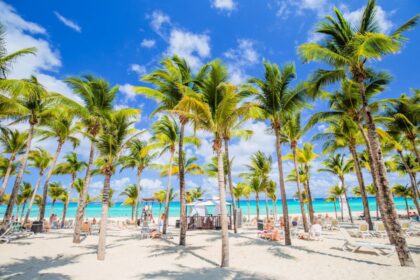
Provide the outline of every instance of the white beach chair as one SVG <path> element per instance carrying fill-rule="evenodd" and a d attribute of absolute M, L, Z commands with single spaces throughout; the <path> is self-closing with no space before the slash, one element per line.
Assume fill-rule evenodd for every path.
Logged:
<path fill-rule="evenodd" d="M 373 237 L 372 233 L 373 232 L 369 231 L 369 227 L 367 223 L 361 223 L 359 226 L 357 234 L 359 236 L 362 238 L 366 238 Z"/>
<path fill-rule="evenodd" d="M 366 248 L 374 250 L 375 253 L 379 255 L 381 254 L 389 256 L 395 253 L 395 245 L 377 243 L 366 241 L 358 241 L 351 237 L 349 233 L 344 229 L 340 229 L 340 231 L 345 239 L 345 243 L 343 244 L 342 249 L 343 251 L 347 249 L 351 250 L 352 252 L 356 252 L 361 248 Z"/>
<path fill-rule="evenodd" d="M 387 237 L 387 235 L 384 224 L 382 223 L 384 222 L 379 222 L 375 224 L 375 235 L 381 238 L 383 238 Z"/>
<path fill-rule="evenodd" d="M 340 229 L 339 223 L 337 219 L 333 219 L 332 218 L 331 223 L 328 228 L 330 230 L 336 230 Z"/>

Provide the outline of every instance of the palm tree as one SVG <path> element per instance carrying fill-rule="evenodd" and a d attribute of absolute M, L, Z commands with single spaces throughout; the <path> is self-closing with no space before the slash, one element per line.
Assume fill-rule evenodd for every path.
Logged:
<path fill-rule="evenodd" d="M 205 190 L 202 189 L 202 187 L 198 187 L 194 188 L 190 190 L 190 194 L 192 199 L 192 201 L 196 201 L 201 199 L 205 193 Z"/>
<path fill-rule="evenodd" d="M 55 202 L 60 199 L 61 196 L 65 190 L 60 182 L 52 182 L 54 183 L 50 183 L 49 187 L 48 194 L 52 200 L 51 211 L 52 215 L 54 213 L 53 210 L 54 210 Z"/>
<path fill-rule="evenodd" d="M 51 116 L 51 118 L 46 121 L 42 121 L 40 124 L 41 128 L 37 129 L 37 134 L 41 136 L 41 141 L 48 138 L 55 138 L 57 141 L 57 147 L 52 161 L 44 183 L 43 196 L 43 202 L 41 206 L 40 213 L 40 220 L 44 219 L 48 191 L 49 181 L 54 172 L 57 160 L 61 152 L 62 148 L 66 141 L 70 140 L 72 144 L 74 149 L 79 145 L 80 141 L 75 135 L 80 132 L 80 125 L 74 123 L 74 119 L 75 115 L 70 109 L 63 107 L 59 107 L 54 110 Z"/>
<path fill-rule="evenodd" d="M 21 159 L 21 163 L 14 183 L 11 195 L 4 217 L 4 221 L 9 221 L 12 214 L 13 207 L 17 197 L 18 190 L 22 180 L 31 147 L 32 140 L 34 136 L 35 128 L 44 118 L 48 118 L 49 113 L 54 107 L 65 99 L 64 97 L 58 94 L 49 93 L 38 81 L 33 75 L 30 79 L 16 80 L 11 79 L 5 80 L 0 80 L 0 90 L 4 92 L 4 94 L 0 96 L 0 111 L 5 115 L 15 119 L 15 122 L 25 122 L 29 124 L 28 136 L 26 140 L 26 149 Z"/>
<path fill-rule="evenodd" d="M 355 173 L 358 181 L 363 204 L 365 222 L 369 225 L 369 230 L 373 230 L 373 224 L 370 215 L 369 206 L 365 186 L 362 170 L 356 148 L 358 143 L 357 139 L 360 139 L 360 132 L 356 124 L 351 119 L 344 117 L 337 119 L 331 119 L 327 122 L 330 126 L 327 132 L 319 133 L 312 138 L 314 140 L 323 140 L 324 153 L 330 153 L 343 148 L 348 147 L 351 155 Z"/>
<path fill-rule="evenodd" d="M 166 58 L 161 61 L 162 68 L 156 70 L 152 73 L 145 76 L 141 79 L 145 82 L 151 83 L 157 86 L 157 90 L 146 87 L 135 87 L 135 90 L 139 93 L 154 99 L 159 102 L 158 108 L 152 113 L 162 112 L 166 111 L 177 115 L 179 119 L 180 126 L 178 146 L 179 156 L 179 172 L 180 194 L 180 218 L 181 222 L 180 229 L 180 238 L 179 245 L 186 246 L 186 238 L 187 224 L 185 182 L 183 166 L 183 152 L 185 127 L 191 118 L 190 110 L 181 110 L 177 108 L 181 100 L 190 99 L 185 93 L 190 91 L 194 92 L 203 81 L 206 75 L 208 66 L 206 65 L 194 76 L 186 60 L 175 55 L 170 58 Z"/>
<path fill-rule="evenodd" d="M 135 221 L 139 220 L 138 219 L 138 215 L 140 203 L 141 183 L 141 178 L 143 171 L 147 168 L 152 165 L 152 161 L 157 157 L 157 153 L 152 153 L 149 148 L 146 142 L 138 139 L 134 139 L 129 146 L 129 151 L 128 155 L 122 156 L 120 160 L 120 163 L 122 167 L 121 170 L 128 168 L 136 169 L 137 175 L 137 181 L 136 185 L 137 191 L 137 195 L 135 203 Z"/>
<path fill-rule="evenodd" d="M 298 142 L 303 135 L 305 130 L 301 129 L 300 119 L 302 114 L 298 113 L 295 113 L 286 116 L 284 120 L 284 124 L 282 132 L 282 137 L 284 142 L 290 143 L 290 147 L 292 152 L 293 161 L 294 165 L 294 169 L 297 187 L 297 193 L 299 197 L 300 206 L 302 217 L 303 224 L 305 233 L 309 231 L 309 228 L 305 211 L 304 202 L 302 197 L 301 184 L 298 167 L 297 152 L 297 148 Z"/>
<path fill-rule="evenodd" d="M 277 219 L 277 196 L 276 192 L 277 186 L 275 181 L 272 180 L 271 179 L 266 187 L 266 192 L 268 196 L 272 201 L 273 215 L 274 221 L 278 220 Z"/>
<path fill-rule="evenodd" d="M 370 184 L 366 186 L 366 190 L 367 194 L 375 197 L 375 199 L 377 199 L 377 195 L 377 193 L 376 188 L 374 184 Z M 380 201 L 376 200 L 376 216 L 376 220 L 379 220 L 379 202 Z"/>
<path fill-rule="evenodd" d="M 313 78 L 315 87 L 318 88 L 326 84 L 330 84 L 342 79 L 348 74 L 358 86 L 368 133 L 368 147 L 372 160 L 372 169 L 376 183 L 384 216 L 384 224 L 391 242 L 396 245 L 401 266 L 415 266 L 409 251 L 406 242 L 398 222 L 398 218 L 392 196 L 388 186 L 389 184 L 385 165 L 378 136 L 376 132 L 376 126 L 367 100 L 365 83 L 370 77 L 369 61 L 381 59 L 385 55 L 398 52 L 406 39 L 402 34 L 415 26 L 420 16 L 415 16 L 388 35 L 381 33 L 376 15 L 376 0 L 369 0 L 363 11 L 358 26 L 352 26 L 350 22 L 344 18 L 343 14 L 335 7 L 334 10 L 337 20 L 330 16 L 326 17 L 326 21 L 320 23 L 316 31 L 324 36 L 322 43 L 307 43 L 299 46 L 299 52 L 304 62 L 315 61 L 323 62 L 334 67 L 333 71 L 321 69 L 316 71 Z"/>
<path fill-rule="evenodd" d="M 246 184 L 244 183 L 238 183 L 233 189 L 234 193 L 234 197 L 238 200 L 237 201 L 238 208 L 240 208 L 240 199 L 243 195 L 244 197 L 244 193 L 246 186 Z"/>
<path fill-rule="evenodd" d="M 134 214 L 138 199 L 139 193 L 136 185 L 134 184 L 129 184 L 124 190 L 124 191 L 119 194 L 127 196 L 123 203 L 123 205 L 131 206 L 132 208 L 131 220 L 133 221 L 134 219 Z"/>
<path fill-rule="evenodd" d="M 281 138 L 280 134 L 283 124 L 285 115 L 296 111 L 304 106 L 304 93 L 301 87 L 295 90 L 290 89 L 290 83 L 296 76 L 295 66 L 291 63 L 287 64 L 280 70 L 276 64 L 264 62 L 265 74 L 264 80 L 253 78 L 248 81 L 255 85 L 261 90 L 256 92 L 256 100 L 261 111 L 259 117 L 265 120 L 269 119 L 276 138 L 276 149 L 279 177 L 279 182 L 283 211 L 285 226 L 285 245 L 291 245 L 290 228 L 288 218 L 288 211 L 283 170 L 283 166 L 281 144 Z"/>
<path fill-rule="evenodd" d="M 161 210 L 163 202 L 164 203 L 166 204 L 166 195 L 167 195 L 165 190 L 160 190 L 160 191 L 153 193 L 153 198 L 158 201 L 159 205 L 158 223 L 159 224 L 160 224 L 161 214 Z M 166 207 L 166 205 L 164 206 Z M 165 218 L 166 220 L 166 217 Z"/>
<path fill-rule="evenodd" d="M 399 184 L 395 184 L 392 189 L 392 191 L 396 196 L 403 197 L 405 202 L 407 214 L 407 217 L 410 217 L 409 209 L 408 205 L 407 198 L 412 197 L 412 191 L 408 185 L 406 186 Z"/>
<path fill-rule="evenodd" d="M 37 50 L 35 49 L 37 48 L 27 48 L 21 49 L 15 52 L 8 54 L 5 45 L 6 45 L 5 38 L 6 31 L 3 25 L 3 24 L 0 23 L 0 79 L 6 79 L 7 74 L 10 70 L 12 68 L 12 64 L 14 63 L 17 58 L 30 54 L 35 55 Z"/>
<path fill-rule="evenodd" d="M 16 156 L 24 152 L 26 146 L 28 135 L 26 132 L 20 132 L 17 130 L 11 130 L 5 128 L 1 130 L 0 139 L 1 146 L 3 147 L 3 154 L 10 154 L 7 164 L 6 170 L 4 174 L 4 178 L 0 190 L 0 200 L 4 194 L 9 178 L 12 173 L 13 169 L 15 167 L 15 162 Z M 1 24 L 0 29 L 1 31 Z"/>
<path fill-rule="evenodd" d="M 342 154 L 335 154 L 337 155 L 332 155 L 322 162 L 325 167 L 317 170 L 323 172 L 327 172 L 337 176 L 339 180 L 344 191 L 343 195 L 345 196 L 346 202 L 348 209 L 348 213 L 351 221 L 353 224 L 353 220 L 350 206 L 346 190 L 344 176 L 348 173 L 352 171 L 354 167 L 354 161 L 351 160 L 345 161 L 345 156 Z"/>
<path fill-rule="evenodd" d="M 38 168 L 39 171 L 38 178 L 35 185 L 30 202 L 29 203 L 27 211 L 24 222 L 25 224 L 28 221 L 33 204 L 36 200 L 36 198 L 37 192 L 41 183 L 45 170 L 49 167 L 52 160 L 52 156 L 50 154 L 47 150 L 41 148 L 37 148 L 29 153 L 29 159 L 31 168 L 32 167 Z M 41 202 L 42 204 L 42 199 Z"/>
<path fill-rule="evenodd" d="M 22 222 L 23 217 L 27 201 L 32 195 L 33 189 L 32 190 L 32 185 L 28 182 L 23 182 L 20 188 L 20 197 L 22 201 L 23 205 L 23 206 L 20 217 L 20 222 Z"/>
<path fill-rule="evenodd" d="M 0 179 L 4 179 L 10 164 L 9 163 L 9 159 L 0 156 Z M 16 174 L 16 170 L 18 166 L 18 162 L 17 161 L 13 163 L 12 163 L 11 167 L 10 176 L 14 176 Z"/>
<path fill-rule="evenodd" d="M 113 102 L 118 91 L 118 86 L 111 87 L 107 81 L 90 75 L 86 75 L 81 78 L 75 77 L 66 78 L 65 82 L 73 89 L 73 93 L 81 97 L 84 103 L 83 106 L 79 106 L 77 111 L 80 118 L 85 129 L 85 136 L 89 138 L 91 142 L 88 164 L 84 180 L 84 187 L 80 197 L 76 214 L 73 238 L 73 243 L 81 243 L 80 230 L 83 220 L 88 192 L 95 155 L 95 143 L 99 134 L 100 134 L 104 120 L 107 119 L 113 107 Z"/>
<path fill-rule="evenodd" d="M 67 174 L 71 175 L 71 183 L 68 188 L 67 193 L 68 199 L 65 200 L 63 215 L 61 225 L 63 228 L 66 217 L 67 210 L 71 196 L 72 188 L 73 190 L 75 182 L 78 173 L 82 171 L 87 167 L 87 162 L 79 160 L 77 155 L 74 151 L 64 157 L 65 162 L 59 163 L 55 168 L 52 174 Z"/>
<path fill-rule="evenodd" d="M 77 178 L 74 183 L 74 187 L 75 189 L 79 194 L 79 198 L 76 198 L 72 200 L 75 202 L 81 201 L 80 200 L 80 198 L 83 193 L 84 185 L 84 180 L 81 178 Z M 88 205 L 92 202 L 96 201 L 98 197 L 92 197 L 92 199 L 88 193 L 86 200 L 86 206 Z"/>
<path fill-rule="evenodd" d="M 325 200 L 327 202 L 333 202 L 334 204 L 335 218 L 338 219 L 337 212 L 336 204 L 337 196 L 333 195 L 328 196 Z"/>
<path fill-rule="evenodd" d="M 251 189 L 250 185 L 244 182 L 241 182 L 237 184 L 240 185 L 240 184 L 244 185 L 243 191 L 243 195 L 247 200 L 247 206 L 248 222 L 250 222 L 250 201 Z"/>
<path fill-rule="evenodd" d="M 197 175 L 201 175 L 204 173 L 204 169 L 199 165 L 194 162 L 198 161 L 198 157 L 192 156 L 188 158 L 184 155 L 184 160 L 185 158 L 184 165 L 184 170 L 185 174 Z M 178 157 L 175 157 L 173 161 L 175 163 L 172 167 L 172 175 L 179 175 L 179 172 Z M 161 170 L 160 176 L 163 177 L 168 176 L 169 167 L 171 166 L 167 165 L 163 165 L 159 167 L 162 171 Z M 186 139 L 187 137 L 183 138 Z"/>
<path fill-rule="evenodd" d="M 264 189 L 264 187 L 263 180 L 257 176 L 253 176 L 249 179 L 249 183 L 250 191 L 254 193 L 255 193 L 256 203 L 256 214 L 257 222 L 259 219 L 259 193 L 263 191 Z"/>
<path fill-rule="evenodd" d="M 60 195 L 59 200 L 63 203 L 64 207 L 63 206 L 63 211 L 62 215 L 63 219 L 61 223 L 61 227 L 65 226 L 64 225 L 64 220 L 66 216 L 68 207 L 65 207 L 68 205 L 70 198 L 68 191 L 66 191 L 63 187 L 63 190 L 61 196 Z"/>
<path fill-rule="evenodd" d="M 343 186 L 342 185 L 341 187 L 337 185 L 332 187 L 329 190 L 329 194 L 334 197 L 334 208 L 335 206 L 335 202 L 338 196 L 340 202 L 341 218 L 342 222 L 344 220 L 343 217 L 344 217 L 343 210 L 343 203 L 342 196 L 345 195 L 346 192 Z"/>
<path fill-rule="evenodd" d="M 138 135 L 138 133 L 133 133 L 137 130 L 130 128 L 135 122 L 131 120 L 140 112 L 138 110 L 130 109 L 121 109 L 123 110 L 116 111 L 109 115 L 109 117 L 103 127 L 103 133 L 100 134 L 96 145 L 99 152 L 100 156 L 96 162 L 99 165 L 101 174 L 104 176 L 104 185 L 102 193 L 102 209 L 100 229 L 97 257 L 98 260 L 104 260 L 105 256 L 106 236 L 107 226 L 108 210 L 110 202 L 110 183 L 112 175 L 115 173 L 115 168 L 123 151 L 127 148 L 130 140 L 134 137 Z M 87 188 L 86 184 L 84 188 Z"/>

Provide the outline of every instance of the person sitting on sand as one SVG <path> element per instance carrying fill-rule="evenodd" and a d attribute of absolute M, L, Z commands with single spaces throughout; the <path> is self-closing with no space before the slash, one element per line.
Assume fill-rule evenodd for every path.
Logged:
<path fill-rule="evenodd" d="M 92 223 L 93 225 L 97 224 L 97 221 L 95 217 L 94 216 Z"/>
<path fill-rule="evenodd" d="M 156 229 L 152 229 L 149 234 L 150 238 L 152 239 L 159 238 L 161 237 L 161 233 Z"/>
<path fill-rule="evenodd" d="M 321 221 L 322 220 L 318 219 L 315 224 L 312 225 L 308 233 L 302 232 L 298 235 L 298 238 L 304 240 L 318 240 L 321 238 L 322 234 L 322 228 Z"/>

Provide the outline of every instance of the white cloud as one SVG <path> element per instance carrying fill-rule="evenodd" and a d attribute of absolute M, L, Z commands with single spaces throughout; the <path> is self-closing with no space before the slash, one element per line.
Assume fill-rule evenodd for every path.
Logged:
<path fill-rule="evenodd" d="M 15 29 L 19 31 L 25 31 L 34 34 L 47 34 L 46 30 L 38 24 L 26 21 L 16 13 L 15 9 L 11 6 L 5 3 L 0 1 L 0 11 L 1 21 L 8 29 L 11 28 Z"/>
<path fill-rule="evenodd" d="M 311 12 L 315 13 L 317 17 L 323 17 L 327 12 L 331 11 L 332 6 L 332 2 L 328 0 L 278 0 L 274 2 L 274 8 L 276 11 L 276 16 L 284 20 L 288 18 L 293 14 L 302 15 L 307 15 L 306 12 Z"/>
<path fill-rule="evenodd" d="M 83 104 L 83 100 L 77 95 L 75 95 L 66 83 L 65 83 L 61 80 L 59 80 L 52 76 L 43 74 L 37 74 L 38 81 L 49 91 L 59 93 L 69 98 L 74 101 L 79 102 L 77 103 Z"/>
<path fill-rule="evenodd" d="M 151 26 L 154 31 L 161 36 L 163 36 L 162 27 L 166 24 L 170 24 L 171 21 L 169 16 L 158 10 L 156 10 L 149 16 L 147 17 L 151 19 Z"/>
<path fill-rule="evenodd" d="M 146 193 L 146 194 L 150 194 L 159 190 L 163 189 L 164 187 L 162 184 L 162 180 L 160 179 L 155 179 L 143 178 L 145 179 L 141 179 L 140 183 L 141 185 L 142 191 Z"/>
<path fill-rule="evenodd" d="M 169 46 L 166 52 L 169 55 L 178 55 L 186 59 L 189 63 L 191 67 L 196 70 L 203 64 L 202 59 L 210 57 L 210 37 L 205 34 L 196 34 L 178 29 L 173 29 L 170 34 L 169 41 Z"/>
<path fill-rule="evenodd" d="M 138 64 L 131 64 L 130 66 L 130 70 L 138 74 L 138 75 L 142 75 L 146 73 L 147 71 L 146 67 L 143 66 Z"/>
<path fill-rule="evenodd" d="M 377 6 L 376 9 L 376 16 L 377 22 L 380 32 L 387 33 L 390 31 L 393 26 L 393 24 L 388 18 L 388 14 L 383 9 L 381 6 Z M 363 7 L 359 9 L 354 11 L 348 11 L 348 10 L 344 13 L 344 17 L 354 26 L 359 26 L 363 13 L 363 11 L 365 7 Z"/>
<path fill-rule="evenodd" d="M 60 22 L 61 22 L 66 26 L 70 28 L 75 31 L 80 33 L 81 31 L 81 27 L 75 22 L 63 16 L 59 13 L 55 11 L 54 13 Z"/>
<path fill-rule="evenodd" d="M 230 76 L 230 81 L 234 84 L 245 83 L 247 76 L 244 70 L 258 63 L 260 59 L 260 55 L 256 50 L 254 41 L 247 39 L 238 39 L 238 46 L 234 49 L 230 49 L 223 54 L 227 59 Z"/>
<path fill-rule="evenodd" d="M 155 40 L 151 39 L 143 39 L 141 43 L 141 47 L 147 48 L 151 48 L 155 46 L 156 42 Z"/>
<path fill-rule="evenodd" d="M 125 95 L 126 99 L 134 99 L 136 96 L 137 95 L 132 85 L 129 84 L 119 85 L 119 91 Z"/>
<path fill-rule="evenodd" d="M 212 6 L 215 8 L 226 11 L 231 11 L 235 9 L 236 5 L 236 3 L 232 0 L 212 0 Z"/>

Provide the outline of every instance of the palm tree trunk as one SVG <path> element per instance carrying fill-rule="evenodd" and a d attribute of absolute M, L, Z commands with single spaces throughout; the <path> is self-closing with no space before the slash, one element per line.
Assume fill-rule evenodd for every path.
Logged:
<path fill-rule="evenodd" d="M 415 176 L 407 164 L 403 156 L 402 151 L 399 150 L 397 151 L 400 157 L 405 169 L 409 176 L 411 184 L 413 196 L 413 201 L 416 207 L 417 211 L 417 213 L 420 213 L 420 206 L 418 200 L 419 199 L 417 185 L 416 181 Z"/>
<path fill-rule="evenodd" d="M 301 190 L 300 183 L 300 177 L 298 169 L 297 159 L 296 150 L 296 143 L 292 143 L 291 146 L 295 171 L 297 187 L 299 199 L 300 207 L 304 229 L 305 232 L 308 232 L 309 230 L 307 219 L 304 206 L 304 203 Z"/>
<path fill-rule="evenodd" d="M 66 215 L 70 200 L 71 196 L 72 188 L 73 190 L 75 180 L 76 178 L 76 174 L 72 174 L 72 180 L 68 190 L 68 198 L 66 202 L 64 203 L 63 216 L 62 214 L 61 228 L 63 228 L 65 223 Z"/>
<path fill-rule="evenodd" d="M 182 119 L 181 120 L 180 133 L 178 153 L 179 153 L 178 159 L 179 165 L 179 172 L 180 194 L 180 236 L 179 245 L 186 246 L 186 235 L 188 223 L 187 225 L 186 201 L 185 180 L 185 176 L 183 154 L 183 149 L 184 133 L 186 121 Z"/>
<path fill-rule="evenodd" d="M 45 214 L 47 199 L 48 189 L 49 185 L 49 181 L 52 175 L 56 165 L 57 160 L 62 148 L 63 144 L 60 140 L 58 143 L 56 151 L 52 161 L 48 172 L 44 183 L 43 195 L 42 200 L 40 212 L 40 220 L 44 219 Z"/>
<path fill-rule="evenodd" d="M 348 208 L 348 212 L 350 219 L 351 223 L 353 223 L 352 213 L 351 210 L 348 198 L 346 189 L 344 179 L 345 178 L 341 177 L 340 178 L 342 185 L 343 191 L 344 189 L 344 194 L 346 202 Z"/>
<path fill-rule="evenodd" d="M 51 214 L 53 214 L 53 212 L 56 200 L 54 198 L 52 201 Z"/>
<path fill-rule="evenodd" d="M 233 214 L 234 232 L 236 235 L 237 231 L 237 209 L 235 204 L 235 200 L 233 188 L 232 177 L 230 164 L 229 151 L 229 141 L 228 139 L 224 139 L 224 144 L 225 152 L 227 160 L 226 161 L 226 166 L 227 170 L 226 171 L 228 179 L 229 190 L 232 202 L 233 210 Z"/>
<path fill-rule="evenodd" d="M 401 228 L 392 195 L 389 186 L 386 169 L 375 124 L 368 104 L 364 82 L 364 77 L 356 76 L 356 79 L 359 85 L 359 92 L 361 96 L 363 104 L 363 109 L 365 117 L 373 162 L 372 166 L 372 170 L 376 175 L 378 182 L 378 189 L 379 197 L 381 198 L 380 203 L 384 210 L 383 215 L 384 224 L 387 224 L 386 229 L 391 243 L 394 242 L 401 266 L 406 266 L 415 267 L 415 265 L 407 245 L 407 243 Z"/>
<path fill-rule="evenodd" d="M 307 177 L 306 184 L 304 184 L 306 191 L 306 192 L 308 199 L 308 208 L 310 220 L 311 224 L 314 224 L 315 220 L 315 218 L 313 204 L 310 186 L 310 185 L 309 166 L 306 163 L 304 166 L 305 172 Z"/>
<path fill-rule="evenodd" d="M 267 222 L 269 222 L 269 211 L 268 202 L 268 198 L 267 191 L 265 191 L 265 200 L 266 216 Z"/>
<path fill-rule="evenodd" d="M 290 228 L 288 210 L 287 201 L 284 178 L 283 169 L 282 156 L 280 138 L 280 133 L 281 123 L 277 126 L 274 125 L 275 136 L 276 138 L 276 150 L 278 166 L 279 178 L 280 184 L 280 188 L 282 203 L 284 221 L 285 241 L 285 245 L 291 245 L 291 241 Z"/>
<path fill-rule="evenodd" d="M 376 202 L 376 220 L 379 220 L 379 205 L 377 199 Z"/>
<path fill-rule="evenodd" d="M 414 153 L 415 153 L 417 160 L 418 163 L 420 163 L 420 155 L 416 145 L 415 139 L 410 139 L 410 141 L 412 144 Z"/>
<path fill-rule="evenodd" d="M 131 220 L 132 222 L 134 219 L 135 205 L 132 206 Z"/>
<path fill-rule="evenodd" d="M 250 198 L 248 198 L 248 224 L 250 221 Z"/>
<path fill-rule="evenodd" d="M 257 216 L 256 216 L 257 218 L 257 223 L 259 219 L 259 194 L 257 191 L 256 196 L 256 210 L 257 214 L 256 212 Z"/>
<path fill-rule="evenodd" d="M 408 201 L 407 203 L 407 198 L 408 197 L 404 196 L 405 204 L 406 205 L 407 217 L 410 218 L 409 212 Z"/>
<path fill-rule="evenodd" d="M 137 195 L 135 209 L 135 216 L 136 226 L 137 224 L 139 211 L 140 201 L 141 195 L 140 197 L 141 189 L 141 181 L 142 169 L 138 169 L 137 172 L 137 182 L 136 186 L 137 190 Z"/>
<path fill-rule="evenodd" d="M 24 172 L 26 168 L 27 161 L 31 147 L 31 144 L 34 133 L 34 124 L 30 124 L 30 126 L 27 141 L 25 154 L 23 155 L 21 159 L 21 163 L 19 167 L 19 169 L 10 197 L 4 217 L 4 221 L 5 223 L 9 222 L 12 215 L 14 205 L 16 202 L 19 188 L 23 178 Z"/>
<path fill-rule="evenodd" d="M 24 223 L 25 225 L 28 221 L 33 204 L 37 193 L 37 191 L 41 183 L 41 182 L 43 175 L 43 171 L 40 171 L 39 178 L 38 178 L 34 189 L 32 194 L 31 199 L 28 206 L 27 212 L 25 218 Z"/>
<path fill-rule="evenodd" d="M 336 201 L 334 198 L 334 204 L 335 218 L 338 219 L 337 211 L 336 206 Z"/>
<path fill-rule="evenodd" d="M 88 191 L 88 189 L 90 181 L 91 174 L 91 170 L 93 166 L 95 148 L 94 143 L 92 140 L 91 143 L 89 158 L 89 162 L 86 171 L 86 173 L 84 181 L 84 185 L 83 189 L 79 195 L 78 207 L 77 210 L 75 220 L 74 230 L 73 237 L 73 243 L 79 243 L 81 242 L 80 235 L 81 226 L 83 222 L 84 214 L 86 206 Z"/>
<path fill-rule="evenodd" d="M 103 190 L 102 201 L 102 211 L 101 215 L 100 228 L 98 244 L 97 257 L 98 260 L 105 260 L 106 240 L 107 221 L 108 215 L 109 201 L 110 185 L 111 175 L 111 171 L 107 171 L 105 174 L 104 186 Z M 112 166 L 108 168 L 111 170 Z"/>
<path fill-rule="evenodd" d="M 168 174 L 168 180 L 166 192 L 165 203 L 165 207 L 164 211 L 165 215 L 165 218 L 163 222 L 163 228 L 162 230 L 163 234 L 166 234 L 166 230 L 168 221 L 169 206 L 170 192 L 171 188 L 172 170 L 173 161 L 175 150 L 176 149 L 172 149 L 170 154 L 170 158 Z"/>
<path fill-rule="evenodd" d="M 23 207 L 21 213 L 20 218 L 19 222 L 20 221 L 21 224 L 22 222 L 22 220 L 24 215 L 24 211 L 27 203 L 27 199 L 26 198 L 23 204 Z"/>
<path fill-rule="evenodd" d="M 216 146 L 215 151 L 217 156 L 218 162 L 218 181 L 220 200 L 220 217 L 222 229 L 222 248 L 221 267 L 229 267 L 229 245 L 228 230 L 228 226 L 226 208 L 226 188 L 224 178 L 224 168 L 223 155 L 221 151 L 221 147 L 222 143 L 220 139 L 217 139 L 219 147 Z"/>
<path fill-rule="evenodd" d="M 15 161 L 15 153 L 11 154 L 8 165 L 3 181 L 2 185 L 0 189 L 0 201 L 1 201 L 5 192 L 6 187 L 12 170 L 14 159 Z"/>
<path fill-rule="evenodd" d="M 339 197 L 340 203 L 341 216 L 341 220 L 344 221 L 343 205 L 343 201 L 341 196 Z"/>
<path fill-rule="evenodd" d="M 353 159 L 354 163 L 355 171 L 359 185 L 360 192 L 361 194 L 364 212 L 364 217 L 369 227 L 369 230 L 373 230 L 373 224 L 371 219 L 368 201 L 363 175 L 362 173 L 360 164 L 356 150 L 356 148 L 354 142 L 350 142 L 349 149 Z"/>
<path fill-rule="evenodd" d="M 19 214 L 20 204 L 17 204 L 16 215 L 15 213 L 16 218 L 15 216 L 15 221 L 18 221 L 19 217 Z"/>

